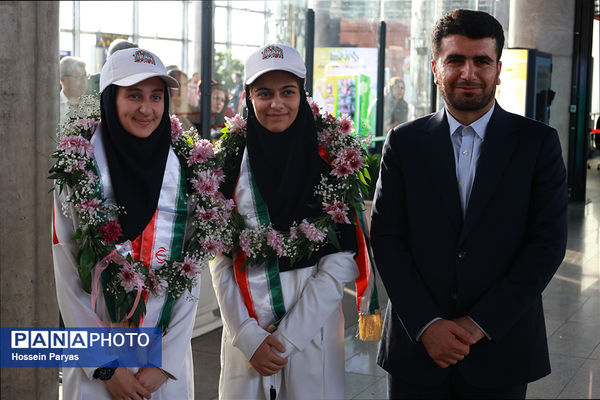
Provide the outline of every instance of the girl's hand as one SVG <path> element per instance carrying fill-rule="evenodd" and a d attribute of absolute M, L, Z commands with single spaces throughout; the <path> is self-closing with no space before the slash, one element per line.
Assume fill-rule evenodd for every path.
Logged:
<path fill-rule="evenodd" d="M 128 399 L 139 400 L 151 398 L 151 392 L 142 385 L 128 368 L 118 367 L 110 380 L 104 381 L 104 382 L 109 392 L 114 400 Z"/>
<path fill-rule="evenodd" d="M 143 387 L 151 392 L 154 392 L 159 389 L 162 384 L 167 381 L 167 377 L 159 368 L 153 367 L 147 367 L 145 368 L 140 368 L 135 376 L 139 382 Z"/>
<path fill-rule="evenodd" d="M 287 362 L 287 358 L 283 358 L 274 353 L 272 349 L 273 348 L 281 353 L 285 353 L 285 347 L 276 338 L 271 335 L 268 335 L 255 352 L 250 360 L 250 364 L 263 376 L 270 376 L 276 373 L 283 368 L 283 367 Z"/>

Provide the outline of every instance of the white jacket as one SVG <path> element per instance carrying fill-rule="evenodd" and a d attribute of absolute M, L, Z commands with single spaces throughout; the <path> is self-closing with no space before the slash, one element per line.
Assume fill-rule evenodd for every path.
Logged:
<path fill-rule="evenodd" d="M 280 278 L 286 314 L 273 334 L 287 349 L 281 356 L 288 357 L 288 362 L 279 373 L 271 377 L 262 377 L 249 363 L 250 358 L 269 333 L 259 325 L 255 319 L 250 317 L 235 278 L 232 259 L 220 254 L 209 264 L 214 286 L 224 325 L 221 350 L 221 373 L 219 385 L 219 397 L 223 399 L 268 399 L 270 385 L 278 388 L 277 399 L 344 399 L 344 319 L 341 307 L 344 285 L 358 277 L 358 269 L 351 252 L 339 252 L 322 257 L 315 266 L 280 273 Z M 241 213 L 250 208 L 238 203 L 238 209 Z M 238 201 L 246 196 L 240 196 L 238 188 L 235 193 Z"/>
<path fill-rule="evenodd" d="M 53 257 L 58 303 L 66 327 L 99 327 L 92 312 L 90 295 L 82 290 L 77 270 L 76 255 L 77 251 L 75 242 L 71 239 L 78 226 L 78 220 L 65 217 L 62 208 L 65 192 L 61 195 L 55 190 L 54 195 L 54 232 L 58 243 L 53 243 Z M 188 300 L 185 293 L 174 305 L 167 333 L 162 339 L 162 369 L 174 376 L 176 380 L 169 379 L 152 395 L 152 399 L 181 400 L 194 398 L 192 351 L 190 341 L 198 302 Z M 95 368 L 63 368 L 63 400 L 78 399 L 107 399 L 111 398 L 103 382 L 92 378 Z M 156 327 L 165 298 L 149 295 L 142 327 Z M 104 154 L 98 154 L 102 149 L 99 129 L 92 138 L 96 160 Z M 110 321 L 104 307 L 104 302 L 100 299 L 96 311 L 103 321 Z M 176 185 L 168 175 L 170 171 L 166 170 L 163 185 Z M 197 300 L 199 293 L 199 281 L 192 294 Z M 105 195 L 110 198 L 112 191 L 104 190 Z M 176 157 L 171 148 L 169 157 Z M 137 369 L 130 369 L 136 374 Z"/>

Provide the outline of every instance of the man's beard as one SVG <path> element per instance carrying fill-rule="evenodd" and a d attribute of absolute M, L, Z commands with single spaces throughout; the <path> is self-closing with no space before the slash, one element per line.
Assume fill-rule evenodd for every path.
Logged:
<path fill-rule="evenodd" d="M 446 104 L 457 110 L 466 111 L 474 111 L 484 109 L 494 99 L 496 90 L 496 85 L 491 85 L 488 91 L 468 97 L 459 95 L 454 92 L 451 94 L 447 93 L 443 84 L 439 85 L 442 96 Z"/>

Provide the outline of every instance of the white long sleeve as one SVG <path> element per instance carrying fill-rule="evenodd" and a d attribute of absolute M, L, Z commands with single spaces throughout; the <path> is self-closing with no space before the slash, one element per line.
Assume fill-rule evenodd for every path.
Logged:
<path fill-rule="evenodd" d="M 317 264 L 316 273 L 307 279 L 301 294 L 295 304 L 289 309 L 273 335 L 285 345 L 286 351 L 282 356 L 288 356 L 292 350 L 286 344 L 291 343 L 298 351 L 302 351 L 321 329 L 336 308 L 340 307 L 345 283 L 350 282 L 358 276 L 358 268 L 351 252 L 340 252 L 327 255 L 321 258 Z"/>
<path fill-rule="evenodd" d="M 220 254 L 209 265 L 214 288 L 224 324 L 224 329 L 227 329 L 233 339 L 233 345 L 242 351 L 249 361 L 256 350 L 269 334 L 268 332 L 259 326 L 257 321 L 250 316 L 242 298 L 239 288 L 235 279 L 233 268 L 233 262 L 231 258 Z"/>

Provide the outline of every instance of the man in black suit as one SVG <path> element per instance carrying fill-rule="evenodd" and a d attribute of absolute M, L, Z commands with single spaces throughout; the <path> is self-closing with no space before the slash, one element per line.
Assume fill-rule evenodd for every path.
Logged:
<path fill-rule="evenodd" d="M 525 398 L 527 383 L 549 374 L 550 370 L 541 293 L 564 258 L 567 230 L 567 203 L 566 174 L 556 131 L 546 125 L 502 110 L 494 98 L 501 68 L 500 58 L 504 40 L 502 27 L 491 15 L 480 11 L 456 10 L 438 20 L 432 34 L 433 72 L 446 106 L 441 111 L 398 126 L 390 131 L 385 144 L 372 215 L 372 241 L 376 264 L 390 299 L 386 312 L 383 335 L 378 356 L 378 364 L 387 371 L 390 398 L 474 397 Z"/>

